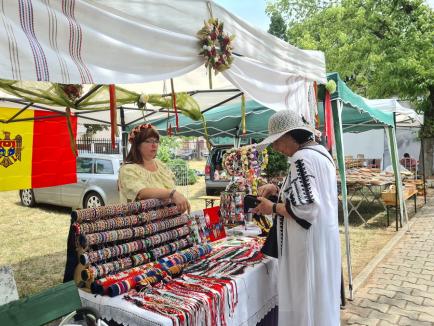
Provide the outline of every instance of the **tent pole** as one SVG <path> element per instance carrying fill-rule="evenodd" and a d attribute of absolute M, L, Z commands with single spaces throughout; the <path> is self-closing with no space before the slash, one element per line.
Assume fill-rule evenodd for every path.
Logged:
<path fill-rule="evenodd" d="M 408 217 L 408 213 L 405 200 L 403 197 L 403 187 L 400 171 L 399 173 L 399 182 L 401 190 L 400 191 L 402 205 L 402 209 L 400 209 L 401 216 L 400 220 L 401 224 L 401 228 L 404 216 L 402 216 L 404 213 L 407 227 L 407 232 L 411 231 L 410 230 L 409 228 Z M 394 128 L 394 143 L 396 159 L 397 166 L 399 167 L 399 172 L 400 170 L 399 161 L 399 156 L 397 143 L 396 136 L 397 125 L 396 120 L 396 112 L 397 111 L 393 112 Z"/>
<path fill-rule="evenodd" d="M 234 99 L 243 95 L 243 92 L 241 92 L 224 100 L 212 106 L 205 109 L 201 112 L 202 114 L 208 112 L 210 110 L 220 106 Z"/>
<path fill-rule="evenodd" d="M 343 138 L 342 123 L 342 113 L 343 105 L 341 101 L 332 101 L 332 108 L 334 128 L 336 151 L 337 158 L 340 178 L 341 180 L 341 184 L 342 206 L 344 218 L 345 240 L 346 254 L 348 278 L 349 300 L 353 300 L 353 278 L 352 273 L 351 252 L 349 228 L 349 219 L 348 210 L 347 193 L 346 176 L 344 154 Z"/>
<path fill-rule="evenodd" d="M 3 123 L 8 123 L 13 121 L 13 119 L 20 115 L 23 112 L 33 104 L 33 102 L 30 102 L 30 103 L 26 105 L 19 111 L 14 115 L 6 121 Z"/>
<path fill-rule="evenodd" d="M 96 85 L 95 87 L 90 90 L 76 101 L 74 104 L 76 109 L 77 107 L 80 103 L 91 95 L 95 92 L 104 85 Z"/>
<path fill-rule="evenodd" d="M 127 145 L 128 135 L 126 131 L 125 118 L 124 113 L 124 109 L 121 105 L 120 109 L 121 127 L 121 137 L 122 151 L 123 161 L 127 160 L 126 159 L 127 153 Z"/>
<path fill-rule="evenodd" d="M 404 212 L 407 224 L 407 232 L 409 232 L 408 216 L 405 204 L 405 201 L 403 197 L 403 190 L 401 178 L 400 167 L 398 159 L 398 151 L 396 141 L 396 137 L 395 130 L 394 126 L 389 126 L 387 136 L 388 134 L 388 140 L 391 159 L 394 172 L 395 176 L 395 184 L 397 200 L 396 201 L 396 215 L 398 212 L 398 203 L 399 205 L 400 221 L 402 226 Z"/>

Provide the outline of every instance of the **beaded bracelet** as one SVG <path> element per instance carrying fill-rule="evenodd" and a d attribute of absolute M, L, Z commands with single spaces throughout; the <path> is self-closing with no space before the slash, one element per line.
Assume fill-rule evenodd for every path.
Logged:
<path fill-rule="evenodd" d="M 97 294 L 107 294 L 109 286 L 113 284 L 124 280 L 133 278 L 136 276 L 141 275 L 152 269 L 154 265 L 152 262 L 147 264 L 125 270 L 121 272 L 101 278 L 94 281 L 91 286 L 92 293 Z"/>
<path fill-rule="evenodd" d="M 79 237 L 79 242 L 83 249 L 88 247 L 88 246 L 101 244 L 114 241 L 131 239 L 138 238 L 142 238 L 146 235 L 161 231 L 181 225 L 187 223 L 189 219 L 188 215 L 182 215 L 175 218 L 159 221 L 155 223 L 150 224 L 143 226 L 125 229 L 114 230 L 88 234 L 81 234 Z"/>
<path fill-rule="evenodd" d="M 73 211 L 71 215 L 73 221 L 80 223 L 88 221 L 93 221 L 99 219 L 105 219 L 117 216 L 124 216 L 137 214 L 156 207 L 166 206 L 170 203 L 168 201 L 164 201 L 157 199 L 148 199 L 143 201 L 127 203 L 128 204 L 118 204 L 85 209 Z"/>

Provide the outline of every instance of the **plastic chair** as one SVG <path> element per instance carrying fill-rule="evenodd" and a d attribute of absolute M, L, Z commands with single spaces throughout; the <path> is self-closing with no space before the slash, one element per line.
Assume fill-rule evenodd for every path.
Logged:
<path fill-rule="evenodd" d="M 66 315 L 59 325 L 65 325 L 73 321 L 76 316 L 80 316 L 87 320 L 91 321 L 92 325 L 107 326 L 105 322 L 101 320 L 98 312 L 90 308 L 82 308 L 78 290 L 74 282 L 70 282 L 64 283 L 37 294 L 25 298 L 20 300 L 13 301 L 7 304 L 0 306 L 0 320 L 2 326 L 28 326 L 43 325 L 58 319 Z"/>

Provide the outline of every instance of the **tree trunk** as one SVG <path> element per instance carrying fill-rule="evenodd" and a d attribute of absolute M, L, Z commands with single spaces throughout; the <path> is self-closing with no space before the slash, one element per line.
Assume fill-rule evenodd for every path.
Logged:
<path fill-rule="evenodd" d="M 433 150 L 434 144 L 434 138 L 426 138 L 422 141 L 424 141 L 424 160 L 425 158 L 424 164 L 425 174 L 426 178 L 432 177 L 434 175 L 433 170 L 433 166 L 434 162 L 433 158 L 434 154 Z"/>
<path fill-rule="evenodd" d="M 430 93 L 428 99 L 428 104 L 427 108 L 424 113 L 424 125 L 422 130 L 424 144 L 424 168 L 425 174 L 427 178 L 434 176 L 434 85 L 429 87 Z"/>

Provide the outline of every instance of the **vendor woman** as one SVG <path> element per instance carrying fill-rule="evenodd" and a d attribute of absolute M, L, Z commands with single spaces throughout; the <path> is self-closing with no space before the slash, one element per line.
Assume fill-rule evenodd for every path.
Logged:
<path fill-rule="evenodd" d="M 119 181 L 120 199 L 122 203 L 155 198 L 164 200 L 171 199 L 177 206 L 180 213 L 190 212 L 190 204 L 186 198 L 179 192 L 175 188 L 175 178 L 173 173 L 161 161 L 156 158 L 160 141 L 160 136 L 157 130 L 151 124 L 142 124 L 132 130 L 129 136 L 129 140 L 131 147 L 125 162 L 119 172 Z"/>

